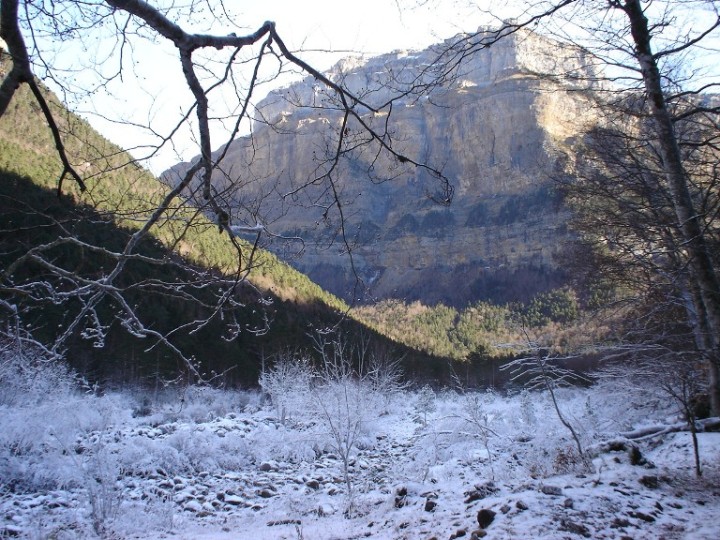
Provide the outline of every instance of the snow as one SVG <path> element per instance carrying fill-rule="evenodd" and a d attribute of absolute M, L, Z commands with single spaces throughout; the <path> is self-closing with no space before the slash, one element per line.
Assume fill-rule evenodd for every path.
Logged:
<path fill-rule="evenodd" d="M 603 449 L 605 441 L 626 441 L 620 434 L 645 425 L 676 423 L 672 405 L 648 388 L 646 395 L 626 395 L 607 385 L 558 391 L 561 408 L 577 429 L 592 463 L 585 468 L 545 394 L 526 391 L 507 395 L 489 391 L 424 390 L 397 394 L 373 416 L 364 418 L 349 464 L 353 495 L 349 499 L 341 458 L 332 451 L 332 438 L 310 404 L 297 404 L 284 424 L 275 417 L 275 409 L 257 393 L 194 389 L 184 391 L 184 401 L 168 394 L 138 408 L 138 398 L 126 392 L 97 396 L 58 392 L 38 401 L 0 405 L 0 537 L 40 538 L 233 539 L 414 539 L 497 538 L 720 539 L 720 433 L 699 433 L 703 478 L 695 478 L 691 438 L 688 432 L 669 433 L 637 442 L 643 459 L 632 459 L 629 451 Z M 479 519 L 492 521 L 481 530 Z"/>

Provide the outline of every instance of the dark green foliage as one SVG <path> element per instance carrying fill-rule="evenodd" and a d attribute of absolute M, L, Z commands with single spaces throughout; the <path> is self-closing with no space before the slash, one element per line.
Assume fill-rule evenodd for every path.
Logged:
<path fill-rule="evenodd" d="M 105 221 L 92 208 L 75 205 L 69 196 L 58 197 L 55 192 L 39 187 L 26 178 L 0 170 L 0 266 L 4 268 L 32 247 L 70 234 L 89 244 L 100 244 L 111 251 L 121 248 L 130 233 Z M 146 382 L 156 378 L 174 378 L 183 370 L 174 354 L 161 346 L 148 351 L 152 343 L 132 336 L 120 328 L 119 321 L 114 321 L 105 339 L 79 333 L 67 343 L 67 360 L 92 380 Z M 157 266 L 131 260 L 117 285 L 126 290 L 125 297 L 147 321 L 152 321 L 154 330 L 167 331 L 181 323 L 198 316 L 202 310 L 196 303 L 157 293 L 141 286 L 150 279 L 162 279 L 169 281 L 190 280 L 191 276 L 183 274 L 177 265 Z M 248 383 L 257 371 L 255 359 L 235 343 L 230 343 L 218 338 L 219 325 L 213 323 L 194 336 L 178 336 L 177 345 L 186 348 L 197 360 L 202 370 L 220 372 L 235 367 L 228 380 Z M 39 339 L 50 342 L 54 339 L 66 320 L 82 307 L 75 300 L 57 304 L 52 298 L 36 299 L 12 295 L 6 289 L 2 295 L 17 305 L 25 322 Z M 64 244 L 46 253 L 56 264 L 71 268 L 79 275 L 89 278 L 98 277 L 114 263 L 96 252 L 90 252 L 72 244 Z M 4 280 L 4 285 L 33 281 L 58 280 L 36 265 L 27 264 L 19 266 L 13 275 Z M 159 242 L 149 239 L 140 246 L 139 253 L 157 258 L 168 252 Z M 103 320 L 113 321 L 115 307 L 108 301 L 99 305 L 98 312 Z M 244 318 L 247 325 L 259 325 L 263 322 L 258 313 L 252 318 L 249 311 Z M 62 290 L 62 282 L 57 282 L 57 287 Z"/>
<path fill-rule="evenodd" d="M 521 310 L 521 318 L 524 323 L 531 327 L 538 327 L 546 325 L 551 322 L 564 323 L 568 323 L 573 321 L 578 317 L 579 311 L 578 303 L 574 291 L 568 288 L 563 288 L 540 294 L 534 298 L 530 304 Z"/>
<path fill-rule="evenodd" d="M 502 344 L 520 343 L 527 339 L 522 330 L 523 326 L 535 329 L 556 323 L 569 324 L 577 320 L 580 314 L 580 308 L 574 291 L 568 287 L 539 294 L 528 304 L 518 303 L 500 305 L 484 302 L 478 302 L 462 309 L 457 309 L 441 304 L 426 306 L 418 302 L 407 304 L 391 300 L 358 309 L 360 317 L 381 332 L 416 349 L 423 350 L 431 354 L 463 361 L 471 359 L 476 363 L 496 358 L 508 357 L 513 352 Z"/>

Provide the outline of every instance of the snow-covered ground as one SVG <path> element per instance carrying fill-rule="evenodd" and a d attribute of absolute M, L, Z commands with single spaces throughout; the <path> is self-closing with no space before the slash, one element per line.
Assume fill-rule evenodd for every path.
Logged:
<path fill-rule="evenodd" d="M 328 396 L 305 396 L 287 402 L 288 414 L 284 424 L 277 419 L 277 409 L 256 393 L 190 388 L 151 402 L 128 392 L 95 396 L 49 387 L 38 395 L 4 396 L 0 403 L 0 538 L 305 539 L 557 538 L 720 539 L 720 433 L 700 433 L 703 479 L 695 477 L 691 438 L 685 431 L 639 441 L 637 453 L 621 434 L 642 426 L 677 422 L 672 405 L 651 391 L 626 393 L 606 384 L 591 388 L 561 390 L 558 395 L 561 409 L 579 433 L 590 466 L 584 466 L 568 430 L 560 423 L 547 395 L 540 393 L 497 394 L 493 392 L 407 391 L 384 398 L 382 403 L 349 411 L 354 423 L 333 415 Z M 346 480 L 343 456 L 332 433 L 346 426 L 351 440 Z"/>

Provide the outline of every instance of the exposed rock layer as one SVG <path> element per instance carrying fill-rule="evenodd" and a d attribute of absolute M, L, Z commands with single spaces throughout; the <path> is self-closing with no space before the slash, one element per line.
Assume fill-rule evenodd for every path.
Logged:
<path fill-rule="evenodd" d="M 347 124 L 340 162 L 328 161 L 337 150 L 342 116 L 333 106 L 334 98 L 312 78 L 272 93 L 258 106 L 263 122 L 256 122 L 253 136 L 233 141 L 215 183 L 228 188 L 227 202 L 235 208 L 235 220 L 260 218 L 276 236 L 267 247 L 289 259 L 319 284 L 344 298 L 398 298 L 463 305 L 479 299 L 505 301 L 521 299 L 563 282 L 563 264 L 557 257 L 571 237 L 566 227 L 567 214 L 553 190 L 552 178 L 560 150 L 569 148 L 584 122 L 593 119 L 578 90 L 583 79 L 563 77 L 561 84 L 539 74 L 591 76 L 581 55 L 527 32 L 507 38 L 467 59 L 449 82 L 423 96 L 411 95 L 382 106 L 413 82 L 429 82 L 436 74 L 434 60 L 443 46 L 416 53 L 398 52 L 370 59 L 349 59 L 337 64 L 330 75 L 376 110 L 359 107 L 363 120 L 383 134 L 399 154 L 441 170 L 454 187 L 454 198 L 448 206 L 433 201 L 443 184 L 425 170 L 380 152 L 377 144 L 369 141 L 356 120 Z M 181 164 L 165 176 L 169 179 L 186 166 Z M 354 288 L 356 274 L 365 288 Z M 332 198 L 338 195 L 342 217 Z M 350 260 L 345 240 L 353 250 Z"/>

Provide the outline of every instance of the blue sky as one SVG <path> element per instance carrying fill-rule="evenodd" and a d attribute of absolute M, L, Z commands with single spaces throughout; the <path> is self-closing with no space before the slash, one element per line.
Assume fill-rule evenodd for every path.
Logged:
<path fill-rule="evenodd" d="M 232 31 L 240 35 L 254 31 L 266 20 L 273 20 L 280 35 L 291 49 L 301 52 L 302 58 L 321 70 L 327 69 L 342 57 L 358 53 L 374 55 L 399 49 L 415 49 L 422 48 L 463 31 L 471 31 L 491 20 L 477 9 L 477 3 L 451 0 L 438 0 L 431 2 L 380 0 L 347 1 L 319 0 L 300 2 L 296 0 L 240 0 L 227 5 L 237 12 L 232 16 L 238 28 L 200 26 L 186 28 L 198 32 L 228 33 Z M 157 133 L 168 134 L 190 102 L 176 54 L 172 47 L 164 46 L 159 42 L 145 41 L 133 49 L 125 49 L 126 58 L 132 56 L 132 69 L 124 69 L 123 78 L 112 82 L 106 91 L 102 89 L 71 105 L 82 114 L 107 137 L 124 148 L 130 148 L 139 144 L 152 145 L 156 140 L 147 131 L 128 124 L 146 125 L 150 122 Z M 168 146 L 145 164 L 154 172 L 158 173 L 180 160 L 188 160 L 199 153 L 192 132 L 182 129 L 174 138 L 174 147 Z M 58 59 L 63 62 L 73 61 L 84 54 L 92 61 L 104 62 L 102 39 L 88 39 L 82 44 L 66 44 Z M 79 85 L 95 76 L 92 69 L 85 68 L 73 75 L 73 82 Z M 255 97 L 260 99 L 275 85 L 287 85 L 292 78 L 282 78 L 263 86 Z M 217 123 L 213 135 L 215 148 L 223 142 L 224 127 Z M 134 151 L 136 158 L 146 154 L 147 150 Z M 500 9 L 503 2 L 498 2 L 496 8 Z"/>
<path fill-rule="evenodd" d="M 213 18 L 198 12 L 182 23 L 188 31 L 243 34 L 253 32 L 266 20 L 274 20 L 279 33 L 288 46 L 316 68 L 324 71 L 342 57 L 359 53 L 374 55 L 401 49 L 420 49 L 464 31 L 474 31 L 481 25 L 490 25 L 513 15 L 512 6 L 518 6 L 518 0 L 316 0 L 305 2 L 294 0 L 234 0 L 225 3 L 236 26 L 212 24 Z M 107 137 L 124 148 L 145 147 L 132 153 L 141 159 L 161 136 L 169 134 L 193 101 L 185 85 L 176 51 L 150 32 L 146 37 L 123 49 L 124 68 L 121 76 L 91 94 L 77 97 L 66 95 L 71 107 L 82 114 Z M 112 56 L 106 51 L 120 49 L 111 29 L 92 27 L 74 40 L 51 43 L 48 55 L 54 68 L 64 69 L 65 83 L 86 89 L 96 82 L 98 69 L 105 77 L 117 70 L 117 55 Z M 181 160 L 188 160 L 200 153 L 190 124 L 173 135 L 173 142 L 144 163 L 156 174 Z M 254 96 L 255 103 L 275 86 L 288 85 L 292 77 L 280 76 L 261 86 Z M 237 106 L 238 99 L 235 95 L 219 92 L 215 103 L 229 110 Z M 215 121 L 213 131 L 214 149 L 223 143 L 228 125 Z M 222 67 L 222 53 L 212 50 L 206 61 Z M 555 30 L 559 34 L 576 25 L 564 25 L 559 18 Z M 684 3 L 682 16 L 696 13 Z M 154 135 L 141 126 L 149 126 L 154 130 Z M 493 11 L 492 17 L 485 13 L 486 8 Z M 709 57 L 715 62 L 715 50 Z M 667 5 L 660 1 L 652 6 Z M 536 10 L 541 3 L 532 4 Z M 161 4 L 169 0 L 156 0 Z"/>

